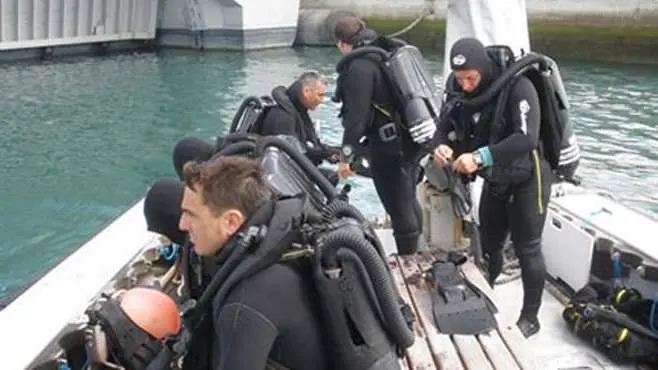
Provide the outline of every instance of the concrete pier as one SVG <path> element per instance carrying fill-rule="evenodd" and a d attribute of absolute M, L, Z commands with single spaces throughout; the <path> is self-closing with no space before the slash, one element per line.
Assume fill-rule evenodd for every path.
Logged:
<path fill-rule="evenodd" d="M 10 61 L 24 59 L 50 59 L 58 57 L 86 54 L 104 54 L 108 52 L 140 49 L 146 47 L 151 51 L 154 47 L 200 49 L 229 49 L 242 50 L 292 46 L 296 33 L 300 4 L 300 0 L 279 0 L 270 2 L 259 0 L 0 0 L 0 61 Z"/>
<path fill-rule="evenodd" d="M 66 55 L 85 53 L 103 53 L 109 50 L 138 48 L 155 37 L 156 20 L 158 0 L 2 0 L 0 4 L 0 60 L 8 60 L 42 58 L 49 58 Z"/>
<path fill-rule="evenodd" d="M 658 63 L 658 1 L 634 0 L 623 1 L 605 0 L 526 0 L 531 45 L 533 49 L 564 59 Z M 300 0 L 302 8 L 298 30 L 297 45 L 334 45 L 330 37 L 323 40 L 314 39 L 310 43 L 308 35 L 314 34 L 311 30 L 328 26 L 326 15 L 338 11 L 348 11 L 365 18 L 369 27 L 384 34 L 394 33 L 406 27 L 426 9 L 433 9 L 433 14 L 427 16 L 416 26 L 400 37 L 423 48 L 443 51 L 445 39 L 445 22 L 446 6 L 451 0 L 410 0 L 403 2 L 392 0 Z"/>
<path fill-rule="evenodd" d="M 157 46 L 198 49 L 233 49 L 242 50 L 278 47 L 290 47 L 295 39 L 300 0 L 280 0 L 274 1 L 250 0 L 160 0 Z"/>
<path fill-rule="evenodd" d="M 658 19 L 658 1 L 652 0 L 629 0 L 625 1 L 609 0 L 526 0 L 526 7 L 529 20 L 560 20 L 566 23 L 574 21 L 581 24 L 602 24 L 614 26 L 629 26 L 656 25 L 655 21 Z M 335 10 L 339 9 L 352 11 L 364 17 L 405 18 L 412 18 L 416 16 L 425 8 L 430 7 L 435 10 L 435 15 L 431 19 L 444 18 L 448 0 L 408 0 L 403 2 L 395 0 L 301 0 L 301 9 L 328 9 Z"/>

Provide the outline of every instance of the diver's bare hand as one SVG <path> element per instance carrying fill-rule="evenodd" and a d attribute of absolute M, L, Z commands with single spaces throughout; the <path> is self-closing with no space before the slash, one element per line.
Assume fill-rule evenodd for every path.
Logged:
<path fill-rule="evenodd" d="M 457 158 L 454 162 L 452 166 L 454 171 L 465 174 L 470 174 L 474 172 L 479 168 L 472 153 L 464 153 Z"/>
<path fill-rule="evenodd" d="M 443 167 L 448 164 L 451 159 L 453 154 L 453 150 L 447 145 L 441 144 L 434 150 L 433 157 L 434 162 L 439 166 Z"/>
<path fill-rule="evenodd" d="M 355 174 L 355 173 L 351 168 L 349 163 L 341 162 L 338 164 L 338 168 L 337 170 L 338 176 L 342 179 L 344 179 L 351 176 Z"/>
<path fill-rule="evenodd" d="M 340 155 L 337 153 L 333 153 L 328 159 L 329 163 L 334 164 L 338 163 L 340 160 Z"/>

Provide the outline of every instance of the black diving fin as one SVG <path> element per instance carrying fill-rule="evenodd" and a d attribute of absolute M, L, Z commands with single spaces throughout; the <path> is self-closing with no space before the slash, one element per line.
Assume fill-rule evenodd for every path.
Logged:
<path fill-rule="evenodd" d="M 497 328 L 498 324 L 495 315 L 498 311 L 495 305 L 488 296 L 466 278 L 460 269 L 460 265 L 467 261 L 468 257 L 452 254 L 445 260 L 438 260 L 432 263 L 431 269 L 433 312 L 434 319 L 439 332 L 445 334 L 451 334 L 474 335 L 484 333 Z"/>

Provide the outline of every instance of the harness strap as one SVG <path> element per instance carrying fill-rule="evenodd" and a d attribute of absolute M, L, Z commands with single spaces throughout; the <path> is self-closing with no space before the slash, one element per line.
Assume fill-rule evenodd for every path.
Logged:
<path fill-rule="evenodd" d="M 373 103 L 372 106 L 378 111 L 390 119 L 391 117 L 392 119 L 392 114 L 381 106 L 377 104 Z"/>

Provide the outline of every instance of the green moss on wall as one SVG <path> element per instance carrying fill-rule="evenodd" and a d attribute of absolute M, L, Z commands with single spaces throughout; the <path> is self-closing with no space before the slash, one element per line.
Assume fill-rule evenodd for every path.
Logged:
<path fill-rule="evenodd" d="M 434 49 L 443 52 L 445 37 L 445 20 L 424 20 L 409 31 L 399 37 L 424 49 Z M 392 34 L 408 26 L 412 20 L 406 19 L 378 18 L 366 18 L 365 20 L 369 27 L 378 32 L 384 34 Z"/>
<path fill-rule="evenodd" d="M 585 22 L 576 23 L 572 20 L 565 19 L 560 21 L 531 20 L 529 25 L 532 49 L 559 58 L 595 61 L 647 63 L 658 64 L 658 26 L 603 26 L 589 25 Z M 399 37 L 424 49 L 443 52 L 445 36 L 445 20 L 424 20 L 414 28 Z M 411 20 L 407 19 L 377 18 L 366 18 L 369 27 L 381 33 L 386 34 L 394 33 L 410 24 Z"/>

